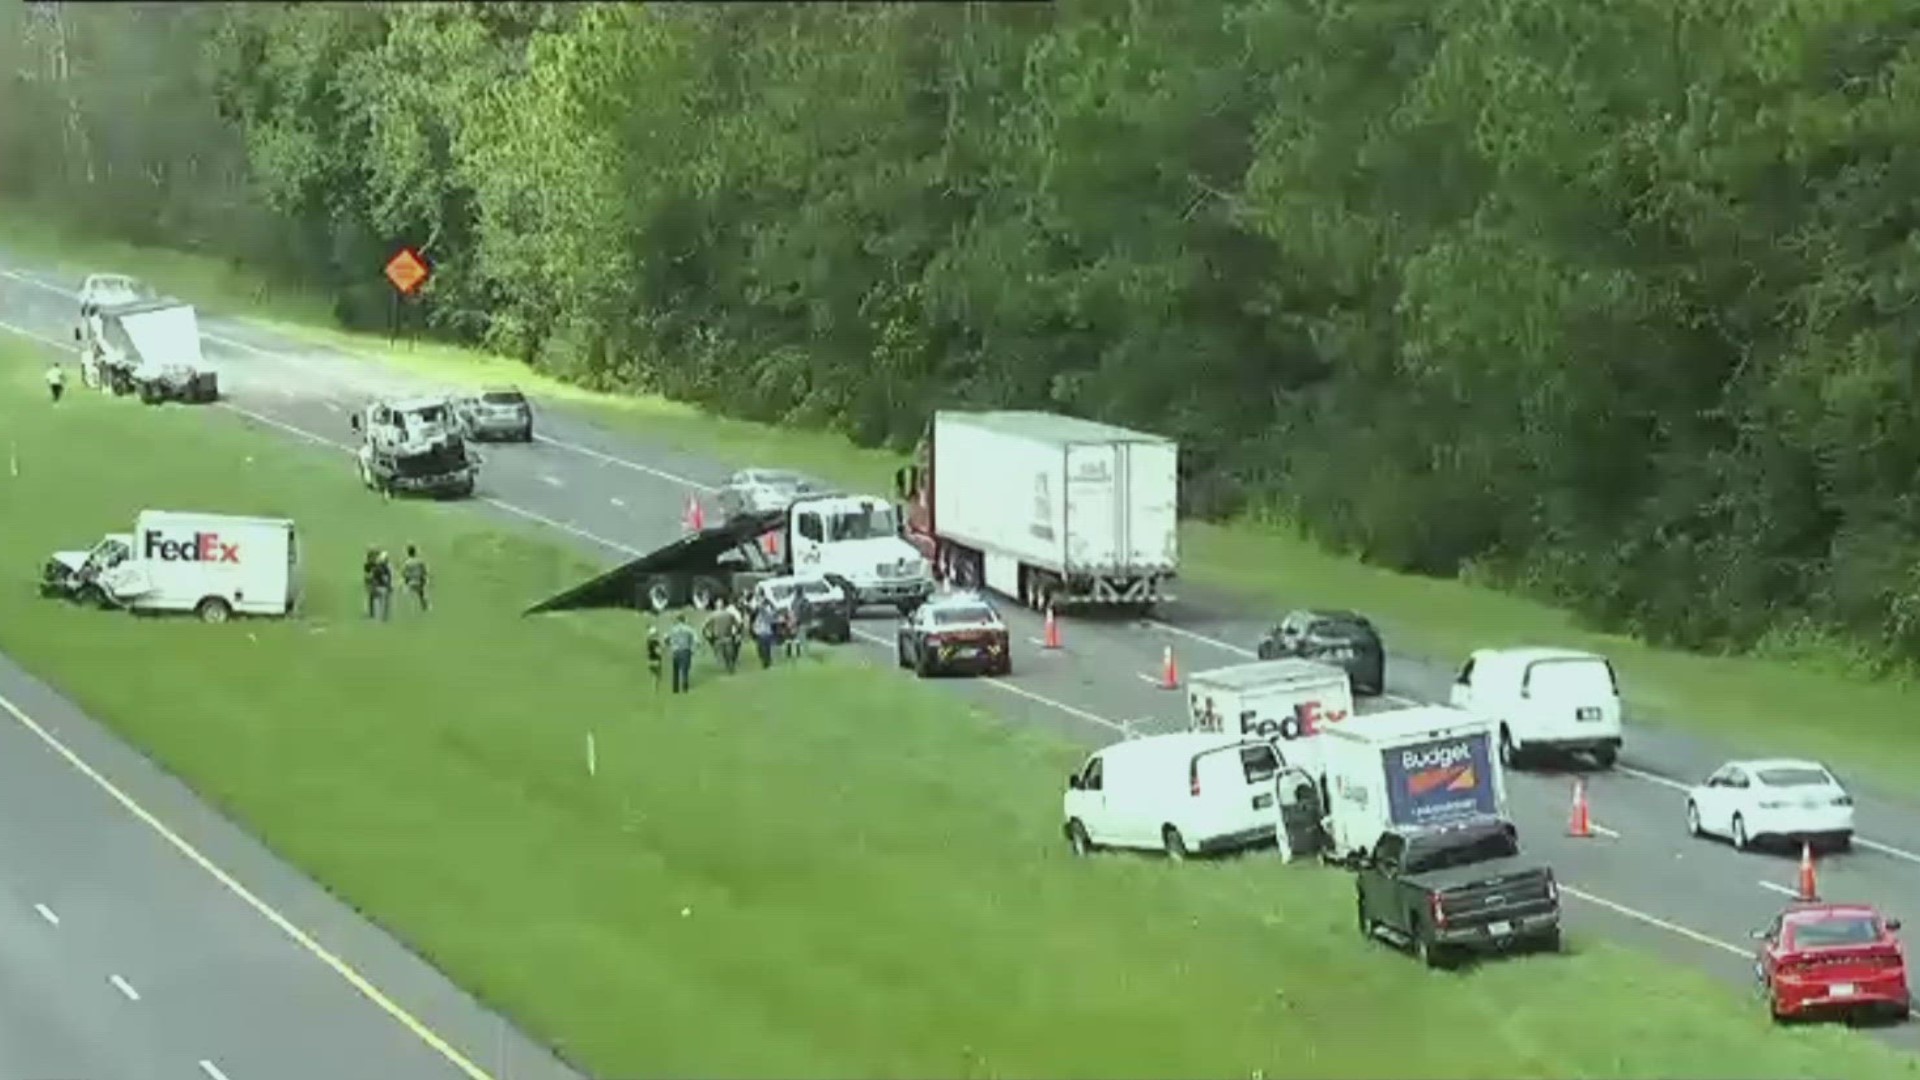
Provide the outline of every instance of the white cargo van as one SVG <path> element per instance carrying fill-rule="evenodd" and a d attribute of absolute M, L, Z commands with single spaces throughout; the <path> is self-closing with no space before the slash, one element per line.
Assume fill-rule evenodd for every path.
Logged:
<path fill-rule="evenodd" d="M 1448 706 L 1424 705 L 1368 715 L 1366 723 L 1332 728 L 1320 739 L 1327 791 L 1326 833 L 1335 858 L 1351 858 L 1371 850 L 1381 834 L 1390 828 L 1445 825 L 1472 818 L 1506 815 L 1504 775 L 1492 750 L 1492 730 L 1489 722 Z"/>
<path fill-rule="evenodd" d="M 1589 754 L 1600 768 L 1612 768 L 1623 741 L 1621 700 L 1614 670 L 1606 658 L 1589 652 L 1552 648 L 1515 648 L 1476 650 L 1459 672 L 1450 693 L 1450 703 L 1494 724 L 1502 761 L 1507 767 L 1518 767 L 1540 755 L 1580 753 Z"/>
<path fill-rule="evenodd" d="M 1349 674 L 1344 669 L 1309 660 L 1291 658 L 1247 663 L 1195 673 L 1188 678 L 1189 730 L 1232 733 L 1245 737 L 1265 739 L 1279 743 L 1289 764 L 1317 775 L 1319 771 L 1317 735 L 1330 726 L 1340 724 L 1353 716 L 1354 705 Z"/>
<path fill-rule="evenodd" d="M 278 616 L 291 614 L 299 593 L 299 549 L 294 524 L 290 520 L 145 510 L 138 516 L 132 534 L 110 534 L 88 551 L 58 552 L 47 562 L 42 591 L 62 594 L 88 604 L 123 607 L 137 612 L 192 612 L 206 622 L 223 622 L 235 614 Z"/>
<path fill-rule="evenodd" d="M 1165 851 L 1173 859 L 1185 859 L 1189 854 L 1219 852 L 1274 842 L 1278 815 L 1275 805 L 1276 779 L 1288 770 L 1274 745 L 1261 740 L 1230 733 L 1177 732 L 1128 740 L 1097 751 L 1070 777 L 1063 801 L 1064 833 L 1076 854 L 1109 847 Z"/>

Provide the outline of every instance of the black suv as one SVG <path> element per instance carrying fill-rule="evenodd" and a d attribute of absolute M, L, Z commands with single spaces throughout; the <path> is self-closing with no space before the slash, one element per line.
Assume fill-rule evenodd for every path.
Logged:
<path fill-rule="evenodd" d="M 1366 617 L 1355 612 L 1342 610 L 1300 609 L 1288 613 L 1257 646 L 1257 656 L 1263 660 L 1297 657 L 1340 667 L 1348 671 L 1354 694 L 1378 696 L 1384 692 L 1385 649 L 1378 631 Z"/>
<path fill-rule="evenodd" d="M 1556 952 L 1561 944 L 1559 891 L 1552 870 L 1521 855 L 1514 826 L 1501 818 L 1480 818 L 1445 827 L 1396 827 L 1384 833 L 1360 869 L 1356 881 L 1359 929 L 1364 937 L 1385 939 L 1412 950 L 1428 967 L 1446 967 L 1458 954 L 1530 948 Z"/>

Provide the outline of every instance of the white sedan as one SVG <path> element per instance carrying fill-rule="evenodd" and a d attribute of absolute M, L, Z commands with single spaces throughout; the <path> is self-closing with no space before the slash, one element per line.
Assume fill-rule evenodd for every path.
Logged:
<path fill-rule="evenodd" d="M 1769 840 L 1820 845 L 1843 851 L 1850 846 L 1854 830 L 1854 801 L 1831 772 L 1818 763 L 1801 760 L 1769 759 L 1728 762 L 1703 782 L 1689 789 L 1686 812 L 1689 832 L 1696 836 L 1709 835 L 1727 837 L 1738 850 Z"/>

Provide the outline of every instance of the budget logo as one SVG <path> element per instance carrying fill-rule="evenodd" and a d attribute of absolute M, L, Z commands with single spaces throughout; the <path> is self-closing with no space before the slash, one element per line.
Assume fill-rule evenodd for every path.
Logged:
<path fill-rule="evenodd" d="M 1387 753 L 1387 763 L 1392 782 L 1390 797 L 1396 821 L 1404 823 L 1430 823 L 1476 814 L 1494 813 L 1496 806 L 1485 735 L 1432 742 Z"/>
<path fill-rule="evenodd" d="M 179 540 L 167 539 L 158 532 L 150 530 L 145 535 L 143 548 L 146 559 L 171 562 L 238 563 L 238 542 L 226 542 L 217 532 L 195 532 L 189 539 Z"/>

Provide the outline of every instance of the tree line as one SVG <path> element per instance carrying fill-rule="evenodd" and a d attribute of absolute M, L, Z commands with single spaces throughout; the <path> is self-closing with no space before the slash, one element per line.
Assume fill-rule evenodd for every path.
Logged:
<path fill-rule="evenodd" d="M 1064 0 L 1052 5 L 20 4 L 0 6 L 0 195 L 116 238 L 213 253 L 325 293 L 347 326 L 383 325 L 389 292 L 377 269 L 400 242 L 421 245 L 438 269 L 422 305 L 432 333 L 502 352 L 597 388 L 658 392 L 739 417 L 838 429 L 864 445 L 909 446 L 934 406 L 1035 406 L 1145 427 L 1183 441 L 1192 513 L 1277 518 L 1393 569 L 1476 576 L 1570 604 L 1603 625 L 1704 649 L 1835 641 L 1878 665 L 1920 655 L 1920 420 L 1915 401 L 1920 201 L 1920 7 L 1895 0 Z"/>

